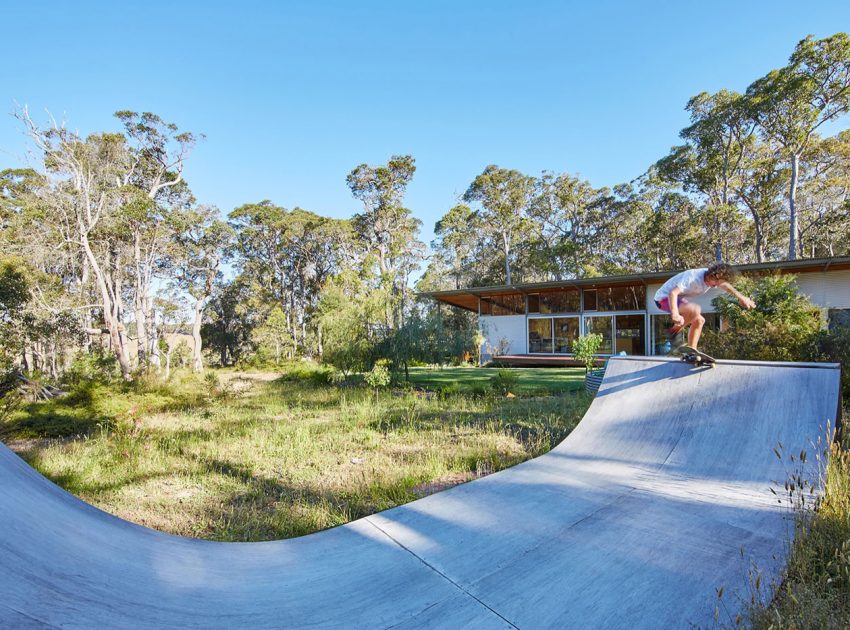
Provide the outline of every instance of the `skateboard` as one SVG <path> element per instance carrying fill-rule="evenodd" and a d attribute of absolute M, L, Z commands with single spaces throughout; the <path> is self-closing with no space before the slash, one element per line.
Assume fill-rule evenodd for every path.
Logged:
<path fill-rule="evenodd" d="M 675 350 L 675 353 L 681 355 L 681 360 L 697 366 L 707 365 L 713 368 L 717 360 L 712 357 L 687 345 L 682 345 Z"/>

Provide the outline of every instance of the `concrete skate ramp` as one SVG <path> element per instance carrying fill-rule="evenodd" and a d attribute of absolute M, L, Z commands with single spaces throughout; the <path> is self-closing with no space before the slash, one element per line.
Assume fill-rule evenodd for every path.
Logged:
<path fill-rule="evenodd" d="M 778 579 L 793 530 L 793 517 L 769 488 L 780 494 L 803 449 L 811 466 L 828 425 L 835 422 L 839 399 L 839 371 L 835 365 L 720 362 L 715 369 L 698 369 L 677 360 L 644 358 L 611 359 L 600 393 L 575 431 L 549 454 L 497 474 L 331 530 L 291 540 L 263 543 L 218 543 L 171 536 L 128 523 L 85 504 L 39 475 L 5 447 L 0 448 L 0 621 L 1 627 L 402 628 L 677 628 L 714 625 L 717 608 L 720 622 L 730 624 L 749 599 L 753 570 L 762 572 L 762 585 Z"/>

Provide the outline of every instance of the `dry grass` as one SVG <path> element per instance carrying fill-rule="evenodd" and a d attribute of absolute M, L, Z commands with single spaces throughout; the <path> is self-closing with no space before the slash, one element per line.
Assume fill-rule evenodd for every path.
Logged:
<path fill-rule="evenodd" d="M 108 429 L 70 440 L 20 442 L 17 449 L 42 473 L 91 504 L 126 519 L 170 533 L 216 540 L 253 541 L 285 538 L 313 532 L 411 501 L 418 496 L 508 467 L 549 450 L 577 424 L 590 400 L 581 394 L 526 399 L 455 394 L 426 397 L 409 390 L 383 391 L 377 400 L 372 390 L 326 386 L 314 378 L 296 377 L 274 381 L 235 374 L 201 383 L 188 381 L 186 387 L 209 387 L 214 394 L 205 404 L 175 410 L 168 404 L 144 413 L 144 403 L 118 416 Z"/>

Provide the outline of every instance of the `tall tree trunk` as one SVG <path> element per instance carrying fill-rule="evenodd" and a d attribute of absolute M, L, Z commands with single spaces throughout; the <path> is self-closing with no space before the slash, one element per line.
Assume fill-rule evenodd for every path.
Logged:
<path fill-rule="evenodd" d="M 201 355 L 202 346 L 202 342 L 200 333 L 204 307 L 204 303 L 206 296 L 196 301 L 195 308 L 195 313 L 192 330 L 193 342 L 193 372 L 198 373 L 203 372 L 202 353 Z"/>
<path fill-rule="evenodd" d="M 132 380 L 129 360 L 119 327 L 120 322 L 117 302 L 111 298 L 106 278 L 91 249 L 86 232 L 82 231 L 81 240 L 92 270 L 95 275 L 97 285 L 100 292 L 104 318 L 107 329 L 108 327 L 111 347 L 117 358 L 124 380 L 128 381 Z"/>
<path fill-rule="evenodd" d="M 317 327 L 317 345 L 318 357 L 321 359 L 323 356 L 323 345 L 322 328 L 320 324 Z"/>
<path fill-rule="evenodd" d="M 82 262 L 82 269 L 80 277 L 80 295 L 84 297 L 87 293 L 87 289 L 90 275 L 89 270 L 89 262 L 86 256 L 84 256 Z M 84 312 L 83 323 L 85 329 L 87 330 L 93 328 L 92 323 L 91 310 L 87 307 Z M 90 335 L 86 334 L 83 343 L 84 352 L 88 353 L 91 351 L 92 339 Z"/>
<path fill-rule="evenodd" d="M 799 173 L 799 154 L 795 153 L 791 159 L 791 179 L 789 189 L 789 239 L 788 260 L 796 260 L 797 254 L 798 218 L 796 208 L 796 191 L 798 183 Z"/>
<path fill-rule="evenodd" d="M 170 379 L 170 370 L 173 345 L 169 343 L 168 349 L 166 353 L 165 370 L 165 379 L 166 381 Z"/>
<path fill-rule="evenodd" d="M 507 283 L 510 286 L 512 282 L 510 259 L 510 246 L 507 233 L 502 233 L 504 247 L 505 263 Z"/>
<path fill-rule="evenodd" d="M 159 348 L 160 331 L 156 321 L 152 319 L 150 329 L 150 364 L 156 368 L 157 372 L 159 372 L 161 368 L 161 352 Z"/>
<path fill-rule="evenodd" d="M 148 341 L 145 302 L 147 292 L 145 284 L 140 242 L 141 236 L 137 229 L 134 234 L 133 247 L 135 267 L 134 306 L 138 344 L 137 349 L 139 367 L 147 372 L 148 364 Z"/>

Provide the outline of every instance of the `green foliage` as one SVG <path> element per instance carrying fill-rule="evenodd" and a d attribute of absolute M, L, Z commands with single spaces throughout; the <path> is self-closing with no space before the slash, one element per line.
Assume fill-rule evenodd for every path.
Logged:
<path fill-rule="evenodd" d="M 0 259 L 0 317 L 8 317 L 16 310 L 21 308 L 29 299 L 29 293 L 28 278 L 29 272 L 23 260 L 13 258 Z"/>
<path fill-rule="evenodd" d="M 263 322 L 252 331 L 251 338 L 256 349 L 255 352 L 270 363 L 279 366 L 284 355 L 287 351 L 295 353 L 294 341 L 290 332 L 290 324 L 285 314 L 279 305 L 275 305 Z"/>
<path fill-rule="evenodd" d="M 261 309 L 255 298 L 255 289 L 246 276 L 240 275 L 229 283 L 219 288 L 207 306 L 205 312 L 205 320 L 201 328 L 201 333 L 204 347 L 218 355 L 220 366 L 226 366 L 234 364 L 251 352 L 251 335 L 262 313 Z"/>
<path fill-rule="evenodd" d="M 75 356 L 71 365 L 62 376 L 62 383 L 67 386 L 74 387 L 90 382 L 106 384 L 115 382 L 120 376 L 120 372 L 117 360 L 114 354 L 96 348 L 89 352 L 80 352 Z"/>
<path fill-rule="evenodd" d="M 29 294 L 28 269 L 22 260 L 14 258 L 0 259 L 0 368 L 9 365 L 12 359 L 16 354 L 25 332 L 22 328 L 23 319 L 21 315 L 21 310 L 29 300 Z"/>
<path fill-rule="evenodd" d="M 820 331 L 813 339 L 809 358 L 815 361 L 841 363 L 842 392 L 844 403 L 850 403 L 850 327 L 844 326 L 835 326 L 833 329 Z"/>
<path fill-rule="evenodd" d="M 20 388 L 20 383 L 17 370 L 13 369 L 4 369 L 0 374 L 0 439 L 4 438 L 8 435 L 9 429 L 7 422 L 12 414 L 24 400 Z"/>
<path fill-rule="evenodd" d="M 374 355 L 376 342 L 373 338 L 371 322 L 377 321 L 382 301 L 380 292 L 376 291 L 369 293 L 360 279 L 352 273 L 343 274 L 327 284 L 322 293 L 318 308 L 318 320 L 321 327 L 324 349 L 323 360 L 343 372 L 346 376 L 351 373 L 365 370 Z"/>
<path fill-rule="evenodd" d="M 492 377 L 491 384 L 494 390 L 503 395 L 513 392 L 519 380 L 518 376 L 514 370 L 510 369 L 500 368 L 495 376 Z"/>
<path fill-rule="evenodd" d="M 279 366 L 282 373 L 280 380 L 307 383 L 312 383 L 316 385 L 325 385 L 333 382 L 335 373 L 337 374 L 333 368 L 325 366 L 310 360 L 300 360 L 296 361 L 289 361 Z"/>
<path fill-rule="evenodd" d="M 389 370 L 386 365 L 377 362 L 370 371 L 365 375 L 365 380 L 368 385 L 376 389 L 387 387 L 391 381 L 391 375 Z"/>
<path fill-rule="evenodd" d="M 756 308 L 749 310 L 742 309 L 734 297 L 724 294 L 714 299 L 713 303 L 717 311 L 728 325 L 728 330 L 720 332 L 705 331 L 701 345 L 706 352 L 718 358 L 775 361 L 791 361 L 808 360 L 812 346 L 822 326 L 820 311 L 806 297 L 798 293 L 793 275 L 776 275 L 759 278 L 742 278 L 735 284 L 740 292 L 751 297 L 756 302 Z"/>
<path fill-rule="evenodd" d="M 602 335 L 595 333 L 591 333 L 579 337 L 575 342 L 573 347 L 576 360 L 580 361 L 584 364 L 586 371 L 592 370 L 594 366 L 595 356 L 602 344 L 603 340 Z"/>

